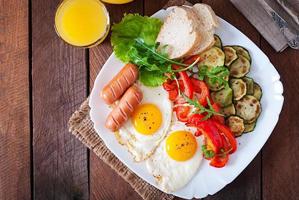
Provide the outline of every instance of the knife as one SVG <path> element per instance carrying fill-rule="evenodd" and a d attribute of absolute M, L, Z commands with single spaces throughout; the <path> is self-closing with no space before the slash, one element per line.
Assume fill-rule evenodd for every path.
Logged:
<path fill-rule="evenodd" d="M 259 0 L 259 1 L 265 10 L 268 14 L 273 20 L 280 30 L 280 31 L 284 36 L 287 40 L 289 46 L 294 49 L 299 49 L 299 33 L 298 35 L 297 31 L 293 31 L 292 29 L 286 21 L 268 5 L 265 1 L 261 0 Z"/>

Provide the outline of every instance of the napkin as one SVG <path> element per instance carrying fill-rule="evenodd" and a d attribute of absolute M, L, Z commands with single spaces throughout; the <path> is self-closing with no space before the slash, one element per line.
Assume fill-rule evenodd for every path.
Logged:
<path fill-rule="evenodd" d="M 297 0 L 276 0 L 280 5 L 290 16 L 291 17 L 292 17 L 294 21 L 297 25 L 298 27 L 299 25 L 299 1 Z"/>
<path fill-rule="evenodd" d="M 295 9 L 290 10 L 290 5 L 293 5 L 295 3 L 290 4 L 291 1 L 296 1 L 294 0 L 284 0 L 284 4 L 284 6 L 280 6 L 283 2 L 279 3 L 277 2 L 282 0 L 230 0 L 235 6 L 249 21 L 252 24 L 277 52 L 282 52 L 287 46 L 297 49 L 299 48 L 299 39 L 298 34 L 299 28 L 296 22 L 293 18 L 289 13 L 290 12 L 296 15 L 296 11 L 299 6 Z M 290 11 L 286 11 L 287 8 Z M 286 4 L 287 1 L 289 4 Z"/>
<path fill-rule="evenodd" d="M 70 132 L 76 137 L 86 146 L 91 150 L 102 160 L 120 175 L 125 181 L 129 183 L 134 190 L 145 200 L 173 200 L 174 196 L 162 192 L 156 188 L 146 182 L 139 177 L 124 165 L 106 146 L 102 140 L 98 135 L 94 129 L 94 125 L 90 118 L 89 114 L 90 108 L 88 104 L 88 99 L 82 103 L 80 107 L 71 117 L 68 124 Z"/>

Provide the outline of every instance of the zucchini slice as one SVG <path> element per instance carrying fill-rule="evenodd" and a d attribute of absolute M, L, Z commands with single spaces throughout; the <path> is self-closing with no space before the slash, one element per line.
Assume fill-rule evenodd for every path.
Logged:
<path fill-rule="evenodd" d="M 253 95 L 254 87 L 254 82 L 252 78 L 247 77 L 243 77 L 242 80 L 246 83 L 247 93 L 245 94 L 252 95 Z"/>
<path fill-rule="evenodd" d="M 252 132 L 255 128 L 256 126 L 256 121 L 253 122 L 248 124 L 244 124 L 245 128 L 244 133 Z"/>
<path fill-rule="evenodd" d="M 262 90 L 260 86 L 255 82 L 254 81 L 253 90 L 253 96 L 259 100 L 261 99 L 262 95 Z"/>
<path fill-rule="evenodd" d="M 219 36 L 215 34 L 214 35 L 214 39 L 215 41 L 214 46 L 218 47 L 218 48 L 222 49 L 222 42 Z"/>
<path fill-rule="evenodd" d="M 247 90 L 246 83 L 241 79 L 231 79 L 230 81 L 230 85 L 233 91 L 233 94 L 234 100 L 239 100 L 246 95 Z"/>
<path fill-rule="evenodd" d="M 245 121 L 241 118 L 237 116 L 230 116 L 226 121 L 227 126 L 228 126 L 234 135 L 235 137 L 240 136 L 241 136 L 245 129 L 244 122 Z"/>
<path fill-rule="evenodd" d="M 225 54 L 225 65 L 228 66 L 234 61 L 238 58 L 238 56 L 235 49 L 229 46 L 225 46 L 224 45 L 223 50 Z"/>
<path fill-rule="evenodd" d="M 200 56 L 203 60 L 198 65 L 199 69 L 202 66 L 215 67 L 220 66 L 224 66 L 225 55 L 223 51 L 219 48 L 215 46 L 200 54 Z"/>
<path fill-rule="evenodd" d="M 230 76 L 237 78 L 240 78 L 246 75 L 250 70 L 250 62 L 243 56 L 239 55 L 238 59 L 235 60 L 230 66 Z"/>
<path fill-rule="evenodd" d="M 205 82 L 210 90 L 213 91 L 218 91 L 224 88 L 224 85 L 220 85 L 217 83 L 212 83 L 208 77 L 206 77 L 205 80 Z"/>
<path fill-rule="evenodd" d="M 245 123 L 251 123 L 255 121 L 257 119 L 261 112 L 261 105 L 257 98 L 254 98 L 256 97 L 250 95 L 246 95 L 240 100 L 235 103 L 236 113 L 239 117 L 243 118 Z"/>
<path fill-rule="evenodd" d="M 220 113 L 224 115 L 225 117 L 229 117 L 229 116 L 237 114 L 236 113 L 236 112 L 235 108 L 233 104 L 232 104 L 228 106 L 220 109 Z"/>
<path fill-rule="evenodd" d="M 232 104 L 232 89 L 228 87 L 226 88 L 219 90 L 221 91 L 213 92 L 211 94 L 212 100 L 216 103 L 218 103 L 221 107 L 225 107 L 231 104 Z"/>
<path fill-rule="evenodd" d="M 225 86 L 224 84 L 220 85 L 217 83 L 212 83 L 208 77 L 205 77 L 205 82 L 211 91 L 218 91 L 224 88 Z M 225 78 L 226 82 L 227 80 L 228 82 L 229 78 L 227 75 Z"/>
<path fill-rule="evenodd" d="M 251 64 L 251 57 L 248 50 L 247 49 L 243 47 L 238 45 L 233 45 L 235 46 L 232 46 L 236 51 L 238 55 L 241 55 L 248 59 L 248 60 Z"/>

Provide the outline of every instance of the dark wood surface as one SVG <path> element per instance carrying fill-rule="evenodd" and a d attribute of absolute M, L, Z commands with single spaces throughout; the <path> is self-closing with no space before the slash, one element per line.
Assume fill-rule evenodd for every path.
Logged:
<path fill-rule="evenodd" d="M 112 199 L 141 199 L 133 189 L 112 170 L 67 132 L 67 121 L 72 113 L 89 94 L 96 76 L 112 51 L 108 37 L 101 45 L 87 50 L 75 48 L 67 45 L 58 38 L 53 27 L 55 10 L 60 0 L 12 0 L 8 1 L 0 0 L 0 7 L 0 182 L 0 200 L 31 199 L 46 200 L 59 199 Z M 216 194 L 205 198 L 222 200 L 241 199 L 263 199 L 267 200 L 298 199 L 299 187 L 299 163 L 297 159 L 299 155 L 299 106 L 297 102 L 299 95 L 299 58 L 298 51 L 288 49 L 281 53 L 276 53 L 249 22 L 239 13 L 228 0 L 203 0 L 203 2 L 211 5 L 217 14 L 235 26 L 244 33 L 267 54 L 281 75 L 284 86 L 285 103 L 279 122 L 266 145 L 246 169 L 241 173 L 237 179 Z M 168 1 L 164 0 L 136 0 L 131 3 L 123 5 L 108 5 L 111 21 L 116 22 L 120 20 L 124 13 L 135 12 L 142 14 L 151 15 L 162 7 Z"/>
<path fill-rule="evenodd" d="M 37 0 L 32 1 L 31 36 L 31 60 L 32 110 L 32 161 L 33 197 L 37 199 L 42 199 L 46 200 L 55 199 L 76 199 L 80 198 L 85 199 L 89 198 L 88 161 L 88 153 L 86 148 L 68 132 L 66 124 L 70 115 L 77 109 L 80 104 L 87 96 L 87 81 L 86 50 L 82 49 L 74 48 L 66 44 L 57 37 L 53 24 L 55 11 L 59 1 L 51 0 L 52 1 Z"/>
<path fill-rule="evenodd" d="M 30 152 L 31 148 L 30 141 L 30 116 L 29 106 L 30 102 L 29 93 L 29 61 L 28 57 L 29 53 L 29 36 L 28 21 L 29 13 L 27 0 L 12 0 L 5 3 L 1 0 L 0 3 L 0 114 L 0 199 L 22 199 L 26 200 L 31 198 L 31 192 L 30 171 L 31 161 Z"/>

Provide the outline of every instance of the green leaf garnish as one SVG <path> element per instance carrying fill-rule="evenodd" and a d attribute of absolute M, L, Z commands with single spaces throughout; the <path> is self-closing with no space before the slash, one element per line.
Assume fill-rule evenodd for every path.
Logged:
<path fill-rule="evenodd" d="M 145 86 L 154 87 L 158 86 L 166 80 L 166 76 L 164 76 L 164 74 L 159 71 L 148 71 L 144 68 L 141 68 L 140 71 L 140 80 Z"/>
<path fill-rule="evenodd" d="M 208 106 L 210 107 L 206 108 L 199 103 L 198 101 L 194 100 L 193 100 L 189 98 L 184 94 L 183 93 L 181 94 L 187 102 L 188 103 L 191 105 L 192 105 L 197 109 L 196 113 L 202 114 L 203 113 L 207 113 L 207 115 L 201 120 L 204 121 L 208 119 L 214 115 L 216 115 L 225 116 L 220 113 L 216 112 L 212 106 L 208 97 L 207 98 Z"/>
<path fill-rule="evenodd" d="M 171 73 L 188 70 L 194 66 L 197 63 L 195 62 L 191 65 L 187 65 L 175 60 L 169 59 L 167 54 L 165 53 L 168 46 L 166 45 L 162 46 L 156 43 L 156 38 L 159 32 L 162 25 L 162 21 L 160 19 L 141 16 L 138 14 L 129 14 L 124 16 L 120 23 L 113 25 L 112 30 L 111 41 L 116 57 L 125 63 L 130 62 L 137 65 L 142 73 L 140 77 L 140 81 L 145 85 L 154 87 L 160 85 L 164 82 L 166 77 L 162 78 L 165 73 Z M 181 69 L 173 71 L 170 65 L 174 64 L 185 67 Z"/>
<path fill-rule="evenodd" d="M 200 80 L 204 80 L 205 76 L 207 78 L 209 83 L 213 84 L 217 84 L 220 86 L 225 85 L 223 86 L 228 87 L 228 81 L 229 71 L 226 67 L 222 66 L 212 67 L 205 66 L 201 66 L 198 73 L 199 77 Z"/>
<path fill-rule="evenodd" d="M 214 157 L 215 155 L 214 151 L 212 150 L 207 150 L 207 145 L 203 145 L 202 144 L 201 149 L 204 155 L 204 157 L 209 159 Z"/>

